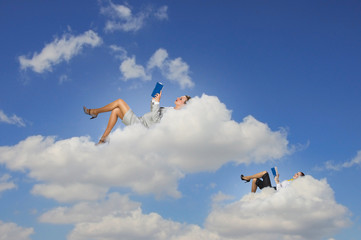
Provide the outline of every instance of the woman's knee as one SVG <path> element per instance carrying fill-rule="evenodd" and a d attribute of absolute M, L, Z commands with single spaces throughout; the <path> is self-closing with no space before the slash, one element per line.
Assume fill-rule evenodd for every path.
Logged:
<path fill-rule="evenodd" d="M 122 113 L 120 108 L 116 108 L 112 110 L 111 113 L 112 116 L 122 118 L 123 117 L 123 113 Z"/>
<path fill-rule="evenodd" d="M 111 112 L 111 114 L 119 115 L 120 111 L 121 112 L 119 108 L 114 108 Z"/>
<path fill-rule="evenodd" d="M 123 116 L 127 111 L 128 111 L 130 107 L 128 105 L 123 99 L 118 99 L 116 100 L 117 106 L 121 111 Z"/>
<path fill-rule="evenodd" d="M 128 104 L 127 106 L 125 102 L 125 105 L 120 106 L 113 109 L 111 113 L 111 115 L 114 115 L 118 117 L 119 117 L 122 121 L 125 115 L 128 111 L 129 109 Z"/>
<path fill-rule="evenodd" d="M 124 100 L 119 98 L 119 99 L 116 100 L 117 105 L 119 106 L 124 105 L 125 101 Z"/>

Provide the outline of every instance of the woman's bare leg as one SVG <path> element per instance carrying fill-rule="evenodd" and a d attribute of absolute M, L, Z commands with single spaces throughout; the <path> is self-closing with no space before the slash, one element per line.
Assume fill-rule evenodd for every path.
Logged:
<path fill-rule="evenodd" d="M 111 103 L 110 103 L 103 107 L 95 109 L 89 109 L 89 113 L 92 114 L 97 115 L 100 113 L 108 112 L 111 111 L 107 127 L 101 138 L 97 144 L 101 144 L 105 142 L 108 136 L 117 122 L 118 118 L 118 117 L 123 120 L 124 116 L 128 111 L 130 108 L 127 103 L 123 100 L 122 99 L 118 99 Z"/>
<path fill-rule="evenodd" d="M 267 171 L 264 171 L 257 173 L 253 175 L 248 176 L 244 176 L 243 175 L 242 180 L 247 180 L 245 181 L 252 180 L 251 192 L 255 193 L 257 189 L 257 184 L 256 186 L 257 179 L 261 178 L 263 175 L 267 173 Z"/>
<path fill-rule="evenodd" d="M 256 182 L 258 178 L 253 178 L 252 181 L 251 192 L 254 193 L 256 192 L 257 188 Z"/>
<path fill-rule="evenodd" d="M 260 172 L 256 174 L 248 176 L 243 176 L 243 180 L 248 180 L 260 178 L 265 174 L 267 173 L 267 171 L 263 171 L 261 172 Z"/>
<path fill-rule="evenodd" d="M 112 111 L 117 108 L 121 111 L 117 113 L 119 114 L 118 115 L 122 120 L 125 114 L 130 108 L 127 103 L 123 100 L 122 99 L 118 99 L 111 103 L 110 103 L 103 107 L 95 109 L 91 109 L 89 110 L 90 112 L 88 113 L 97 115 L 100 113 L 102 113 Z"/>
<path fill-rule="evenodd" d="M 121 114 L 121 112 L 119 108 L 115 108 L 111 113 L 109 119 L 107 127 L 101 138 L 98 143 L 99 144 L 104 143 L 106 139 L 117 122 L 118 118 L 118 117 L 122 119 Z"/>

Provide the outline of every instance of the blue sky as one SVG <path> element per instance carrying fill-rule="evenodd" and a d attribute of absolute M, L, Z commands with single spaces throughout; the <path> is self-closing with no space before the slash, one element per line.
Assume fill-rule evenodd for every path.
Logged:
<path fill-rule="evenodd" d="M 107 1 L 17 1 L 0 1 L 1 56 L 0 61 L 0 236 L 18 240 L 67 239 L 71 240 L 100 239 L 222 239 L 226 240 L 264 238 L 273 239 L 357 239 L 361 232 L 361 189 L 358 185 L 361 160 L 361 84 L 360 77 L 361 3 L 357 1 Z M 149 111 L 150 94 L 157 80 L 165 85 L 161 101 L 161 106 L 172 106 L 176 97 L 186 94 L 194 97 L 186 108 L 169 114 L 150 130 L 137 126 L 126 127 L 119 121 L 110 137 L 110 144 L 94 146 L 105 129 L 110 114 L 106 113 L 91 121 L 81 110 L 84 105 L 90 108 L 100 107 L 118 98 L 124 99 L 139 116 Z M 251 186 L 240 181 L 240 174 L 248 175 L 265 170 L 269 171 L 274 165 L 279 168 L 281 180 L 287 179 L 300 170 L 308 174 L 285 191 L 274 193 L 267 190 L 249 194 Z"/>

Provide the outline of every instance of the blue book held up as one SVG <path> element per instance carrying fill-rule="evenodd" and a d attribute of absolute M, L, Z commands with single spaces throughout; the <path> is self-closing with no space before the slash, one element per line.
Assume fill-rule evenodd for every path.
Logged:
<path fill-rule="evenodd" d="M 272 167 L 274 168 L 271 168 L 273 176 L 275 177 L 278 173 L 277 167 Z"/>
<path fill-rule="evenodd" d="M 157 82 L 155 87 L 151 95 L 153 98 L 157 95 L 156 94 L 160 93 L 161 89 L 162 91 L 163 85 L 163 84 L 159 82 Z"/>

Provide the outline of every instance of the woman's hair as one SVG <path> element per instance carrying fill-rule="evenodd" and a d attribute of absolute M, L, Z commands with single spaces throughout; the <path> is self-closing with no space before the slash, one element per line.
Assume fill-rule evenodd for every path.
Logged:
<path fill-rule="evenodd" d="M 302 176 L 304 176 L 306 175 L 302 172 L 300 172 L 301 177 Z"/>
<path fill-rule="evenodd" d="M 187 100 L 183 103 L 185 104 L 192 98 L 188 95 L 185 95 L 186 99 Z"/>

